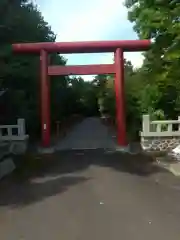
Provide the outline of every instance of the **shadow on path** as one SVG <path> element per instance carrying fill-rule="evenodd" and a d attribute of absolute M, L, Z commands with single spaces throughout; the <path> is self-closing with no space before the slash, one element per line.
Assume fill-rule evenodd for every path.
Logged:
<path fill-rule="evenodd" d="M 164 170 L 153 166 L 151 157 L 142 155 L 142 154 L 133 155 L 122 153 L 107 152 L 101 149 L 98 150 L 82 151 L 63 151 L 52 155 L 46 156 L 28 157 L 30 158 L 16 160 L 17 169 L 10 179 L 6 179 L 0 183 L 0 206 L 4 206 L 9 205 L 13 207 L 28 205 L 42 200 L 48 197 L 63 193 L 69 188 L 74 185 L 80 184 L 90 179 L 83 176 L 78 176 L 77 174 L 87 169 L 93 165 L 107 167 L 116 171 L 139 175 L 144 177 Z M 74 172 L 77 176 L 73 176 Z"/>
<path fill-rule="evenodd" d="M 53 179 L 47 178 L 31 181 L 29 181 L 23 184 L 13 184 L 9 185 L 6 189 L 1 189 L 0 200 L 0 206 L 2 206 L 9 205 L 13 207 L 17 207 L 26 205 L 34 203 L 42 200 L 48 197 L 54 196 L 61 193 L 65 192 L 70 186 L 78 184 L 87 180 L 85 177 L 65 176 L 64 177 L 60 177 Z"/>

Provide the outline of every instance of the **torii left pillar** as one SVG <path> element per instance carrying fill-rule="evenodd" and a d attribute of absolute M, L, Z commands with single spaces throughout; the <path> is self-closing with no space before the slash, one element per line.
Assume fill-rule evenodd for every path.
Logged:
<path fill-rule="evenodd" d="M 118 145 L 124 148 L 125 147 L 127 147 L 126 130 L 126 124 L 125 105 L 125 98 L 124 79 L 124 64 L 123 49 L 121 48 L 117 48 L 115 52 L 115 58 L 114 56 L 115 62 L 115 79 L 114 83 L 115 87 L 116 107 L 116 113 L 117 133 L 117 137 Z"/>
<path fill-rule="evenodd" d="M 41 68 L 40 75 L 40 87 L 41 91 L 40 95 L 41 101 L 41 124 L 42 142 L 42 147 L 49 147 L 50 145 L 50 86 L 48 72 L 48 54 L 45 50 L 41 50 L 40 55 L 40 70 Z"/>

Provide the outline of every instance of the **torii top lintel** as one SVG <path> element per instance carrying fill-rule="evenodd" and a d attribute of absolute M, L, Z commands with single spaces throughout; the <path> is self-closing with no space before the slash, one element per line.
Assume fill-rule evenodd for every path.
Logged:
<path fill-rule="evenodd" d="M 46 51 L 51 53 L 53 52 L 57 52 L 65 54 L 74 53 L 88 53 L 109 52 L 113 52 L 118 48 L 124 49 L 122 50 L 125 51 L 144 51 L 149 49 L 151 44 L 151 40 L 119 40 L 115 41 L 95 41 L 73 42 L 52 42 L 30 43 L 22 43 L 12 44 L 12 45 L 13 52 L 22 53 L 38 53 L 42 50 L 46 50 Z"/>

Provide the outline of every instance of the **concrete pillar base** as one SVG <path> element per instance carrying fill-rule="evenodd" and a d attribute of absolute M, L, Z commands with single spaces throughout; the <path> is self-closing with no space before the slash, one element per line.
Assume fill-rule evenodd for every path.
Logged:
<path fill-rule="evenodd" d="M 129 145 L 125 146 L 117 146 L 115 150 L 118 152 L 130 153 L 130 149 Z"/>
<path fill-rule="evenodd" d="M 38 153 L 43 154 L 51 154 L 55 152 L 55 148 L 53 147 L 46 148 L 40 147 L 38 149 Z"/>

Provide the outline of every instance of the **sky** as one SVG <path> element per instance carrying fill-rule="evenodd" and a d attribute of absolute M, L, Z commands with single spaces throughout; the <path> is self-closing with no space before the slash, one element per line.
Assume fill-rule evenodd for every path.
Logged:
<path fill-rule="evenodd" d="M 130 40 L 138 38 L 136 34 L 133 30 L 133 26 L 127 19 L 127 10 L 123 4 L 124 0 L 72 0 L 33 0 L 34 3 L 37 4 L 39 10 L 41 11 L 44 18 L 49 24 L 54 32 L 57 36 L 56 42 L 82 41 L 105 40 Z M 113 54 L 109 53 L 98 53 L 94 54 L 72 54 L 64 55 L 66 59 L 68 59 L 67 65 L 75 65 L 98 64 L 107 64 L 113 62 Z M 125 58 L 131 61 L 134 67 L 140 67 L 142 63 L 143 59 L 142 53 L 137 52 L 133 53 L 124 53 Z M 90 78 L 90 76 L 86 76 L 86 79 Z"/>

